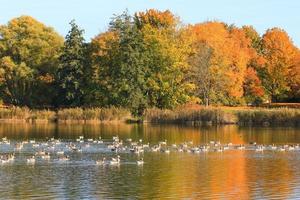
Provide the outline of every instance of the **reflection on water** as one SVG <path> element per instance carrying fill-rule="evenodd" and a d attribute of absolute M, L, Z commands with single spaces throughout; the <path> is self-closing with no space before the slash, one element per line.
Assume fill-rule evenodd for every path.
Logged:
<path fill-rule="evenodd" d="M 0 199 L 33 198 L 83 199 L 87 198 L 104 199 L 157 199 L 273 199 L 294 199 L 300 196 L 300 151 L 287 152 L 267 151 L 260 153 L 253 151 L 237 151 L 213 152 L 194 154 L 173 152 L 169 154 L 147 152 L 144 156 L 145 164 L 139 167 L 133 162 L 137 159 L 137 155 L 129 154 L 121 154 L 122 165 L 118 166 L 96 166 L 93 161 L 103 157 L 104 153 L 96 153 L 91 150 L 72 157 L 73 162 L 61 163 L 53 161 L 38 162 L 34 165 L 29 165 L 22 161 L 22 155 L 16 155 L 19 159 L 13 163 L 5 165 L 0 165 Z M 166 139 L 170 144 L 191 141 L 195 144 L 206 143 L 212 140 L 220 141 L 224 143 L 246 144 L 253 141 L 262 144 L 287 144 L 300 143 L 300 130 L 293 128 L 240 128 L 236 126 L 232 126 L 197 128 L 178 126 L 138 125 L 120 124 L 92 125 L 38 124 L 34 125 L 26 124 L 0 124 L 0 138 L 6 137 L 12 141 L 20 141 L 26 139 L 36 139 L 41 141 L 51 137 L 66 139 L 74 139 L 83 134 L 86 138 L 96 138 L 100 137 L 110 139 L 117 134 L 121 138 L 142 139 L 153 144 Z M 108 152 L 104 156 L 114 156 L 114 153 Z"/>
<path fill-rule="evenodd" d="M 207 143 L 212 140 L 224 143 L 231 142 L 235 144 L 244 144 L 255 141 L 260 144 L 287 144 L 300 143 L 300 129 L 295 128 L 263 127 L 252 127 L 224 126 L 201 127 L 197 128 L 184 126 L 166 125 L 152 125 L 148 124 L 144 125 L 130 124 L 103 124 L 99 125 L 65 124 L 31 124 L 21 123 L 17 124 L 11 123 L 0 123 L 0 137 L 6 137 L 17 140 L 28 139 L 44 139 L 47 137 L 64 138 L 68 139 L 77 137 L 82 134 L 86 137 L 97 138 L 100 136 L 103 138 L 110 138 L 113 136 L 118 135 L 120 138 L 145 139 L 143 140 L 152 143 L 167 139 L 169 143 L 180 143 L 186 141 L 192 141 L 197 144 L 200 143 Z"/>

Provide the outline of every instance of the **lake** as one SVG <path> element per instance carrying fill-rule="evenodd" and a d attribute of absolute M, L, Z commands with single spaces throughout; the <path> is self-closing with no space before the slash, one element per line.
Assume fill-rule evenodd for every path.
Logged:
<path fill-rule="evenodd" d="M 292 145 L 300 144 L 300 128 L 243 127 L 233 126 L 192 127 L 172 125 L 102 124 L 98 125 L 66 124 L 46 124 L 0 123 L 0 139 L 7 137 L 0 144 L 0 156 L 15 153 L 14 161 L 0 165 L 0 199 L 295 199 L 300 197 L 300 149 L 281 151 L 267 149 L 259 153 L 252 149 L 238 150 L 234 148 L 221 152 L 211 151 L 195 153 L 190 152 L 179 152 L 172 149 L 172 144 L 178 145 L 184 143 L 196 146 L 218 141 L 222 144 L 242 144 L 247 145 L 254 142 L 258 144 L 279 146 L 287 144 Z M 145 151 L 144 153 L 136 154 L 126 150 L 116 153 L 106 147 L 112 142 L 112 136 L 117 136 L 126 143 L 126 139 L 131 138 L 134 142 L 142 139 L 144 144 L 150 143 L 150 146 L 166 140 L 171 153 Z M 95 161 L 105 157 L 109 160 L 119 154 L 121 160 L 119 165 L 97 165 Z M 48 160 L 44 160 L 37 156 L 35 163 L 29 163 L 25 161 L 41 150 L 50 152 L 51 158 Z M 64 151 L 70 160 L 62 162 L 55 151 Z M 34 140 L 35 143 L 27 142 L 21 150 L 16 150 L 16 145 L 20 142 Z M 99 139 L 100 135 L 103 140 L 103 144 L 88 142 L 87 139 Z M 81 152 L 74 152 L 69 150 L 70 143 L 80 148 Z M 61 139 L 57 144 L 52 144 L 50 138 Z M 137 165 L 136 160 L 144 159 L 144 165 Z M 80 136 L 84 136 L 84 142 L 75 141 Z"/>

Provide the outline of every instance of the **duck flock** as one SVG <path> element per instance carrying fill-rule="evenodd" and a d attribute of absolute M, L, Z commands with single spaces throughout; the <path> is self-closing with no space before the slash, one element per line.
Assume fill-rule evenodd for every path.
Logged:
<path fill-rule="evenodd" d="M 293 145 L 260 145 L 253 142 L 246 145 L 242 144 L 231 144 L 233 143 L 222 144 L 218 141 L 210 141 L 209 143 L 200 145 L 194 145 L 192 141 L 186 142 L 179 144 L 170 144 L 165 140 L 152 145 L 143 143 L 143 140 L 134 141 L 130 138 L 123 141 L 117 136 L 115 136 L 111 139 L 104 140 L 100 137 L 97 139 L 86 139 L 82 136 L 81 136 L 75 140 L 65 141 L 58 139 L 51 138 L 45 141 L 30 140 L 18 142 L 9 140 L 5 137 L 0 140 L 0 164 L 12 163 L 17 159 L 16 155 L 25 154 L 25 159 L 22 159 L 28 164 L 34 164 L 39 160 L 49 161 L 54 159 L 60 162 L 68 162 L 72 160 L 70 155 L 77 154 L 83 154 L 91 149 L 91 148 L 100 150 L 102 154 L 110 152 L 116 153 L 109 159 L 103 156 L 100 159 L 92 161 L 95 165 L 121 165 L 121 160 L 120 155 L 124 153 L 135 154 L 139 155 L 137 160 L 134 162 L 138 165 L 143 165 L 144 163 L 143 156 L 144 152 L 152 152 L 168 154 L 172 152 L 177 152 L 197 154 L 208 152 L 222 152 L 230 150 L 246 151 L 246 150 L 258 152 L 271 151 L 277 151 L 281 152 L 290 151 L 295 151 L 300 150 L 299 144 Z"/>

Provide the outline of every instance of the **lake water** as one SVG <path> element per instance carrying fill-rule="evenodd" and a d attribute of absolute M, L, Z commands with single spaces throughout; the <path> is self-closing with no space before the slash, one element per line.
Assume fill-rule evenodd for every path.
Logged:
<path fill-rule="evenodd" d="M 125 150 L 118 152 L 121 159 L 120 165 L 115 166 L 107 165 L 96 165 L 95 161 L 104 158 L 110 159 L 117 155 L 106 147 L 112 140 L 114 135 L 125 141 L 128 137 L 134 140 L 142 139 L 144 143 L 156 144 L 160 141 L 166 140 L 169 145 L 192 141 L 194 146 L 209 143 L 213 141 L 220 141 L 220 143 L 247 144 L 251 142 L 267 145 L 300 144 L 300 128 L 240 128 L 236 126 L 208 127 L 199 128 L 169 125 L 150 125 L 114 124 L 91 125 L 39 124 L 34 125 L 21 123 L 17 124 L 1 123 L 0 128 L 0 138 L 7 137 L 11 144 L 0 143 L 0 155 L 9 154 L 15 152 L 15 161 L 0 165 L 0 199 L 295 199 L 300 198 L 300 150 L 286 151 L 266 150 L 259 152 L 252 150 L 242 150 L 232 149 L 222 152 L 211 151 L 198 153 L 178 152 L 172 150 L 168 153 L 146 151 L 140 154 L 131 153 Z M 43 160 L 37 157 L 35 164 L 28 164 L 25 160 L 41 150 L 50 151 L 51 160 Z M 95 144 L 88 142 L 78 143 L 75 139 L 82 135 L 86 139 L 90 138 L 97 139 L 101 136 L 105 144 Z M 35 139 L 36 144 L 24 144 L 23 150 L 16 151 L 15 147 L 18 142 Z M 52 138 L 61 139 L 61 143 L 56 145 L 55 149 L 51 149 L 45 142 Z M 70 157 L 69 161 L 61 162 L 58 155 L 53 151 L 63 151 Z M 66 147 L 72 143 L 81 147 L 82 152 L 76 152 L 68 151 Z M 135 164 L 142 156 L 144 160 L 144 165 Z"/>

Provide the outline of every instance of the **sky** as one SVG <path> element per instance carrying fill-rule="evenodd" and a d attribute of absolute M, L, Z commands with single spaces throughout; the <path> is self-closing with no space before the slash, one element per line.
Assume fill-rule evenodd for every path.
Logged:
<path fill-rule="evenodd" d="M 180 17 L 183 23 L 188 24 L 194 24 L 209 20 L 216 20 L 223 21 L 229 24 L 234 24 L 238 26 L 247 25 L 253 25 L 261 35 L 269 28 L 278 27 L 285 29 L 298 47 L 300 47 L 300 0 L 0 0 L 0 24 L 5 24 L 11 19 L 23 15 L 29 15 L 49 26 L 51 26 L 63 36 L 69 31 L 69 23 L 73 18 L 79 26 L 85 30 L 85 38 L 88 41 L 99 33 L 107 30 L 110 19 L 115 14 L 120 14 L 127 9 L 132 14 L 137 11 L 144 11 L 151 8 L 162 10 L 168 9 Z"/>

